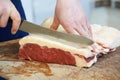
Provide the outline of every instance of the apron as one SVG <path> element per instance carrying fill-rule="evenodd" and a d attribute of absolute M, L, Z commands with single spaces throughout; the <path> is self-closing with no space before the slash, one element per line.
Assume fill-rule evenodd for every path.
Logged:
<path fill-rule="evenodd" d="M 11 34 L 12 21 L 10 18 L 7 25 L 5 28 L 0 28 L 0 42 L 11 40 L 21 38 L 27 35 L 29 34 L 26 32 L 24 32 L 20 30 L 19 29 L 15 35 Z M 13 3 L 20 14 L 21 18 L 26 20 L 25 14 L 21 3 L 21 0 L 11 0 L 12 2 Z"/>

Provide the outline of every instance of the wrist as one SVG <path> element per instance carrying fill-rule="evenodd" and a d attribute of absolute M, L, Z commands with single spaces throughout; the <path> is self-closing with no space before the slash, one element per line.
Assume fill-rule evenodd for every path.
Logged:
<path fill-rule="evenodd" d="M 57 0 L 57 4 L 62 4 L 67 5 L 68 4 L 69 6 L 69 4 L 73 5 L 80 4 L 80 0 Z M 63 5 L 61 5 L 61 6 L 62 6 Z"/>

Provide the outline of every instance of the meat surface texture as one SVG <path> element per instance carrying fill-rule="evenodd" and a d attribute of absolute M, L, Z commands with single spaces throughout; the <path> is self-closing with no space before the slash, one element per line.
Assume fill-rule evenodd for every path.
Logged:
<path fill-rule="evenodd" d="M 98 57 L 103 56 L 101 55 L 106 54 L 115 50 L 120 44 L 120 31 L 114 28 L 105 26 L 95 25 L 91 25 L 92 29 L 93 37 L 95 43 L 92 45 L 87 47 L 79 47 L 73 46 L 71 45 L 73 44 L 69 45 L 66 44 L 70 42 L 68 41 L 62 41 L 62 42 L 58 39 L 53 38 L 49 36 L 43 35 L 42 34 L 39 36 L 32 34 L 23 38 L 19 41 L 20 47 L 18 57 L 21 59 L 25 59 L 32 60 L 49 63 L 63 64 L 68 65 L 72 65 L 80 67 L 89 67 L 93 65 L 93 64 L 97 62 Z M 52 25 L 53 18 L 48 18 L 40 25 L 44 27 L 50 28 L 51 23 Z M 60 24 L 58 31 L 60 31 L 65 32 L 65 31 Z M 93 46 L 95 47 L 95 50 L 93 50 Z"/>

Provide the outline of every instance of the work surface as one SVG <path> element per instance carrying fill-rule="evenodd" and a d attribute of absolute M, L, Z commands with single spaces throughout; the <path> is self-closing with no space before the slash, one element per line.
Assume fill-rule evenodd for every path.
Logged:
<path fill-rule="evenodd" d="M 12 41 L 0 43 L 0 75 L 6 78 L 6 79 L 13 80 L 120 80 L 120 46 L 119 49 L 118 47 L 116 51 L 103 56 L 104 57 L 99 58 L 97 63 L 95 64 L 90 68 L 80 68 L 73 66 L 64 65 L 54 64 L 50 64 L 37 62 L 29 61 L 22 61 L 18 59 L 17 55 L 19 48 L 18 40 L 14 40 Z"/>

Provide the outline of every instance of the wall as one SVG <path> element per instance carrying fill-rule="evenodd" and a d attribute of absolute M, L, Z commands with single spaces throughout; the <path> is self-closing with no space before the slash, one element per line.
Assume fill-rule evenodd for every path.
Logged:
<path fill-rule="evenodd" d="M 23 4 L 27 18 L 29 21 L 39 24 L 46 18 L 50 17 L 54 15 L 54 9 L 56 4 L 56 0 L 28 0 L 30 1 L 26 0 L 21 0 Z M 81 3 L 83 7 L 85 12 L 86 12 L 86 14 L 88 17 L 89 20 L 90 18 L 91 13 L 90 15 L 91 11 L 92 10 L 90 10 L 92 6 L 89 4 L 93 1 L 91 0 L 86 0 L 88 1 L 82 0 L 80 0 Z"/>
<path fill-rule="evenodd" d="M 54 10 L 56 2 L 56 0 L 28 0 L 30 1 L 25 0 L 21 0 L 23 4 L 27 19 L 27 20 L 35 23 L 40 24 L 44 19 L 54 15 Z"/>
<path fill-rule="evenodd" d="M 119 19 L 120 15 L 118 14 L 120 14 L 120 10 L 119 9 L 115 9 L 114 6 L 115 1 L 119 1 L 117 0 L 111 0 L 112 2 L 112 8 L 102 7 L 95 8 L 94 6 L 94 2 L 97 0 L 80 0 L 81 3 L 87 16 L 88 16 L 89 22 L 92 24 L 96 24 L 112 26 L 119 28 L 120 24 L 120 20 Z M 43 20 L 54 15 L 54 9 L 56 4 L 56 0 L 28 0 L 30 1 L 26 0 L 22 0 L 22 1 L 25 11 L 28 21 L 29 21 L 33 22 L 37 24 L 42 24 L 40 23 L 44 21 Z"/>

